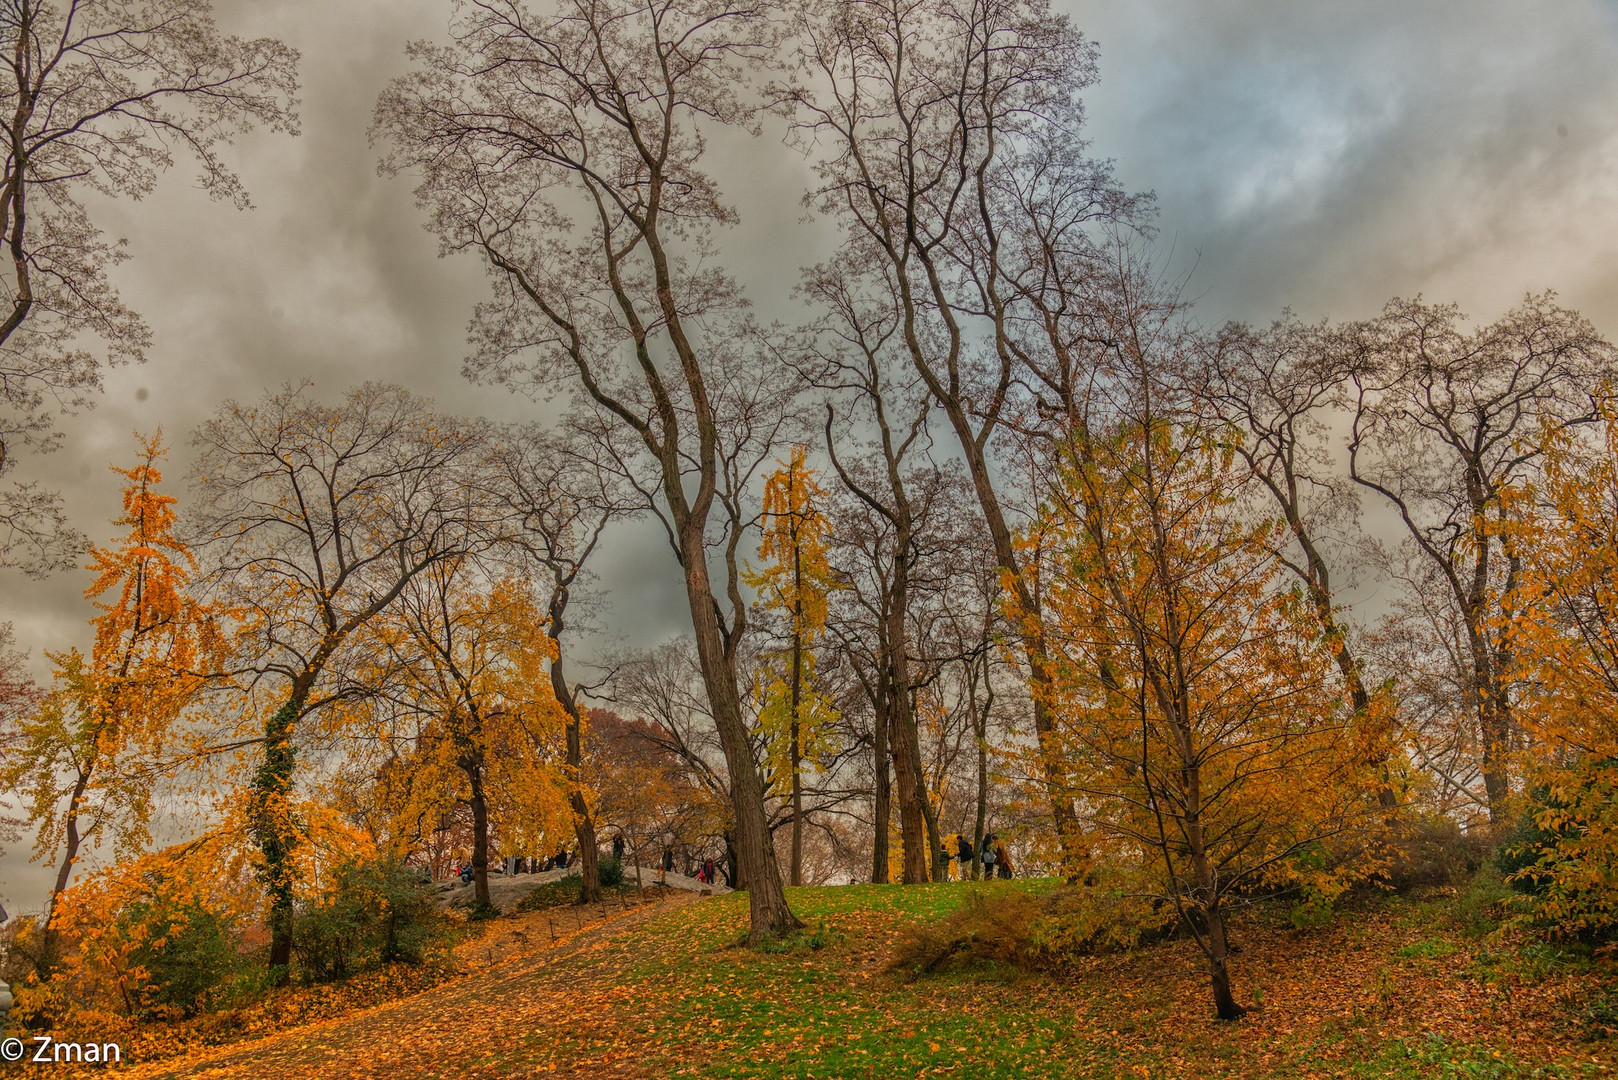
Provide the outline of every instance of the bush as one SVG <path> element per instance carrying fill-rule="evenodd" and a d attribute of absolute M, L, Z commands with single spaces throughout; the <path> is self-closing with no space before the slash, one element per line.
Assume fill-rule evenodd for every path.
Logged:
<path fill-rule="evenodd" d="M 121 912 L 117 932 L 134 943 L 129 953 L 129 963 L 145 972 L 139 1011 L 145 1018 L 175 1013 L 192 1017 L 232 976 L 239 960 L 237 935 L 230 919 L 193 901 L 177 907 L 142 900 Z"/>
<path fill-rule="evenodd" d="M 1513 888 L 1529 898 L 1536 921 L 1565 937 L 1589 942 L 1609 940 L 1618 934 L 1618 903 L 1611 883 L 1618 874 L 1618 763 L 1606 759 L 1581 762 L 1573 783 L 1552 790 L 1540 785 L 1530 790 L 1528 803 L 1495 856 L 1495 864 Z"/>
<path fill-rule="evenodd" d="M 1445 815 L 1410 813 L 1396 824 L 1392 840 L 1391 859 L 1383 875 L 1385 882 L 1396 890 L 1405 891 L 1421 887 L 1458 885 L 1469 879 L 1489 857 L 1491 842 L 1480 830 L 1466 831 L 1453 819 Z"/>
<path fill-rule="evenodd" d="M 610 857 L 598 862 L 598 868 L 600 883 L 603 888 L 615 888 L 621 886 L 625 879 L 625 872 L 621 860 Z"/>
<path fill-rule="evenodd" d="M 962 905 L 942 920 L 914 925 L 899 947 L 889 969 L 915 976 L 978 963 L 1001 964 L 1030 969 L 1054 968 L 1075 957 L 1123 950 L 1162 933 L 1172 920 L 1142 901 L 1095 887 L 1062 888 L 1039 898 L 1013 887 L 994 887 L 969 890 Z"/>
<path fill-rule="evenodd" d="M 302 980 L 311 983 L 343 978 L 365 968 L 393 962 L 419 963 L 429 942 L 442 927 L 432 888 L 409 868 L 379 860 L 352 859 L 334 868 L 330 892 L 301 911 L 294 927 L 294 942 Z"/>

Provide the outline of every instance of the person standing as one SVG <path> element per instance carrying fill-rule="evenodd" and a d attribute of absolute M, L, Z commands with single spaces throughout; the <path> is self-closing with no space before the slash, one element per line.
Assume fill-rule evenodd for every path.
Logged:
<path fill-rule="evenodd" d="M 995 849 L 995 861 L 997 876 L 1003 879 L 1012 879 L 1014 872 L 1013 864 L 1003 843 L 997 843 Z"/>
<path fill-rule="evenodd" d="M 966 834 L 961 833 L 956 836 L 957 859 L 961 880 L 965 881 L 971 879 L 975 855 L 973 844 Z"/>

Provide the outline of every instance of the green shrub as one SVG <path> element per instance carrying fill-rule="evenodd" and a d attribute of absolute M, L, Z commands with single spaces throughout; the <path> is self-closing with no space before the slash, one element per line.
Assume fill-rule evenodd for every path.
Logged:
<path fill-rule="evenodd" d="M 624 883 L 625 877 L 624 867 L 619 859 L 610 857 L 599 862 L 598 867 L 600 883 L 603 888 L 615 888 L 620 886 Z"/>
<path fill-rule="evenodd" d="M 357 971 L 391 962 L 418 963 L 427 945 L 442 927 L 432 888 L 409 868 L 381 861 L 355 859 L 336 866 L 332 874 L 332 886 L 325 896 L 305 907 L 294 926 L 294 942 L 302 980 L 318 982 L 343 978 Z"/>
<path fill-rule="evenodd" d="M 145 1017 L 176 1014 L 192 1017 L 232 975 L 239 961 L 238 938 L 230 919 L 194 901 L 177 907 L 145 900 L 124 908 L 118 919 L 118 934 L 136 943 L 129 953 L 129 965 L 142 969 L 147 976 L 140 988 L 138 1012 Z"/>
<path fill-rule="evenodd" d="M 1608 940 L 1618 934 L 1618 898 L 1611 884 L 1618 871 L 1618 762 L 1609 759 L 1581 760 L 1572 782 L 1553 791 L 1541 785 L 1530 790 L 1528 803 L 1494 858 L 1509 885 L 1529 898 L 1535 920 L 1563 936 L 1588 942 Z"/>

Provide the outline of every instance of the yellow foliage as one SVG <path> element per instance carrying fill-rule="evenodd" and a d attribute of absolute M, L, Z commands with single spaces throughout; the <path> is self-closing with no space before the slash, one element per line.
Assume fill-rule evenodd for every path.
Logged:
<path fill-rule="evenodd" d="M 1236 503 L 1243 476 L 1228 450 L 1205 433 L 1159 424 L 1146 431 L 1137 426 L 1105 439 L 1077 435 L 1052 499 L 1023 543 L 1041 545 L 1051 579 L 1041 618 L 1052 655 L 1050 690 L 1061 758 L 1069 763 L 1068 790 L 1080 811 L 1085 851 L 1170 898 L 1217 886 L 1302 884 L 1329 896 L 1351 871 L 1339 852 L 1326 851 L 1366 816 L 1373 786 L 1363 742 L 1316 621 L 1284 585 L 1275 523 L 1244 520 Z M 1071 874 L 1091 872 L 1088 865 L 1066 867 Z"/>

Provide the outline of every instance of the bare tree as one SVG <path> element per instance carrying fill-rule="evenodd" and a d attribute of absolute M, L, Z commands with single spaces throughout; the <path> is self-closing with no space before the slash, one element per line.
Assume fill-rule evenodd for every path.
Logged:
<path fill-rule="evenodd" d="M 294 790 L 295 736 L 303 718 L 351 690 L 340 679 L 341 652 L 417 575 L 487 544 L 490 533 L 473 472 L 481 462 L 485 433 L 478 427 L 436 414 L 426 402 L 393 385 L 367 384 L 349 392 L 339 405 L 321 405 L 304 386 L 288 387 L 251 406 L 228 402 L 194 435 L 199 549 L 207 554 L 213 585 L 241 612 L 255 639 L 243 673 L 252 687 L 267 687 L 279 703 L 264 720 L 261 761 L 255 774 L 252 824 L 263 861 L 261 872 L 270 897 L 271 967 L 284 975 L 292 947 L 293 853 L 299 838 L 287 807 Z"/>
<path fill-rule="evenodd" d="M 418 195 L 448 249 L 480 251 L 493 269 L 497 296 L 480 308 L 469 374 L 540 390 L 574 387 L 636 438 L 654 467 L 659 511 L 683 572 L 702 673 L 728 766 L 740 859 L 750 887 L 751 942 L 758 943 L 800 926 L 786 905 L 737 682 L 736 661 L 747 619 L 736 558 L 751 471 L 773 442 L 783 403 L 779 384 L 756 363 L 760 345 L 746 334 L 738 288 L 709 260 L 717 229 L 736 218 L 701 163 L 705 145 L 698 123 L 746 129 L 754 123 L 748 72 L 774 48 L 775 32 L 761 7 L 716 7 L 701 0 L 566 0 L 555 14 L 538 14 L 517 0 L 482 0 L 460 8 L 447 46 L 412 45 L 419 70 L 393 84 L 378 104 L 375 129 L 392 145 L 382 168 L 422 174 Z M 709 562 L 718 550 L 720 581 Z"/>
<path fill-rule="evenodd" d="M 92 405 L 104 366 L 143 360 L 151 337 L 142 319 L 123 305 L 107 273 L 126 256 L 121 242 L 104 239 L 82 201 L 85 195 L 143 197 L 182 150 L 198 161 L 202 187 L 212 196 L 248 207 L 247 193 L 219 154 L 235 134 L 258 125 L 295 134 L 296 51 L 272 38 L 245 40 L 218 31 L 209 0 L 6 0 L 0 7 L 0 37 L 8 64 L 3 93 L 6 150 L 0 174 L 0 237 L 11 266 L 0 283 L 0 476 L 12 469 L 21 448 L 47 450 L 55 446 L 54 415 Z M 0 556 L 35 575 L 74 563 L 83 543 L 66 525 L 56 494 L 24 483 L 0 491 Z"/>
<path fill-rule="evenodd" d="M 1088 180 L 1063 189 L 1069 194 L 1090 191 L 1068 235 L 1071 241 L 1086 223 L 1132 213 L 1105 170 L 1082 156 L 1080 91 L 1096 78 L 1096 50 L 1042 0 L 936 0 L 848 5 L 831 0 L 804 0 L 795 9 L 800 82 L 778 92 L 810 148 L 824 148 L 815 161 L 823 184 L 810 201 L 848 224 L 851 247 L 861 259 L 883 264 L 897 289 L 901 346 L 956 436 L 998 559 L 1029 618 L 1018 628 L 1032 683 L 1045 684 L 1048 650 L 1039 625 L 1037 587 L 1019 559 L 1005 497 L 991 464 L 991 443 L 1006 421 L 1021 378 L 1016 307 L 1031 289 L 1007 262 L 1027 263 L 1029 252 L 1013 243 L 1026 235 L 1023 172 Z M 1045 694 L 1036 693 L 1035 725 L 1043 746 L 1042 767 L 1057 832 L 1071 846 L 1074 817 Z M 1058 154 L 1040 156 L 1053 128 L 1065 133 Z"/>
<path fill-rule="evenodd" d="M 844 400 L 842 412 L 828 400 L 824 433 L 825 447 L 843 487 L 856 502 L 841 518 L 840 549 L 860 564 L 840 568 L 856 608 L 864 608 L 874 645 L 868 651 L 869 665 L 854 665 L 872 708 L 875 816 L 872 881 L 887 881 L 888 763 L 890 753 L 897 782 L 903 859 L 902 880 L 907 884 L 928 880 L 929 854 L 938 844 L 922 840 L 924 832 L 937 833 L 924 778 L 914 707 L 910 629 L 911 576 L 919 553 L 920 514 L 910 489 L 909 458 L 929 447 L 927 424 L 930 403 L 904 358 L 891 356 L 900 331 L 899 307 L 891 276 L 878 271 L 863 277 L 835 264 L 810 271 L 803 290 L 832 314 L 813 350 L 821 365 L 814 382 Z M 874 434 L 869 447 L 851 446 L 853 431 L 865 427 Z"/>
<path fill-rule="evenodd" d="M 1397 512 L 1411 541 L 1448 591 L 1464 630 L 1463 685 L 1481 741 L 1483 779 L 1491 818 L 1498 821 L 1510 788 L 1507 760 L 1514 733 L 1511 696 L 1515 675 L 1509 635 L 1509 597 L 1519 581 L 1520 560 L 1502 532 L 1506 491 L 1538 469 L 1546 430 L 1564 430 L 1596 419 L 1592 396 L 1615 373 L 1614 349 L 1583 316 L 1559 306 L 1549 293 L 1530 296 L 1495 323 L 1466 334 L 1458 307 L 1413 300 L 1391 300 L 1379 318 L 1345 328 L 1339 342 L 1353 375 L 1353 416 L 1348 449 L 1350 474 L 1357 483 L 1383 497 Z"/>

